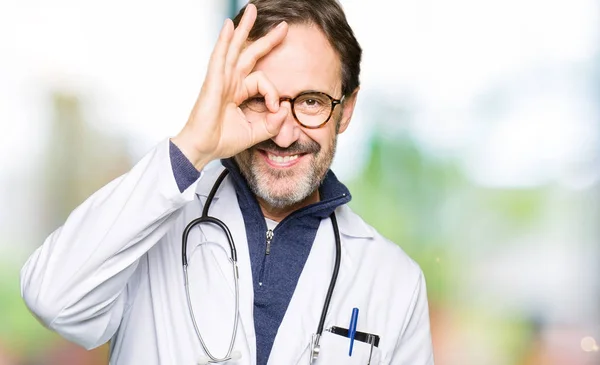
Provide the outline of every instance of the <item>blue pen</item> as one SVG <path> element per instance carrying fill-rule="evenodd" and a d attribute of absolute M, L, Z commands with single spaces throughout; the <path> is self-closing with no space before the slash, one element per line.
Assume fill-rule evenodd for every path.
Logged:
<path fill-rule="evenodd" d="M 353 308 L 352 313 L 351 319 L 348 331 L 348 336 L 350 339 L 349 356 L 352 356 L 353 345 L 356 333 L 357 324 L 359 309 L 357 308 Z"/>

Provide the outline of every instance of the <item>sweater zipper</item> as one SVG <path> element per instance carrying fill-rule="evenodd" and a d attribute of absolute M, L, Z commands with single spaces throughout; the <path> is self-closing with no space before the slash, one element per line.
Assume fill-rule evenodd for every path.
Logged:
<path fill-rule="evenodd" d="M 266 248 L 265 255 L 263 258 L 259 279 L 259 286 L 261 286 L 262 288 L 263 283 L 265 268 L 266 266 L 267 256 L 270 255 L 271 247 L 271 243 L 273 239 L 274 235 L 274 234 L 273 230 L 269 229 L 268 229 L 266 233 Z"/>
<path fill-rule="evenodd" d="M 268 229 L 266 233 L 266 250 L 265 254 L 268 255 L 270 254 L 271 247 L 271 243 L 274 235 L 273 230 L 269 229 Z"/>
<path fill-rule="evenodd" d="M 271 229 L 267 229 L 266 234 L 266 248 L 262 263 L 260 270 L 258 281 L 259 287 L 263 286 L 264 277 L 267 261 L 270 255 L 272 242 L 274 237 L 274 231 Z M 283 219 L 276 227 L 280 227 L 292 217 L 297 216 L 298 213 L 303 211 L 306 207 Z M 342 194 L 341 196 L 322 202 L 327 203 L 332 202 L 339 199 L 343 199 L 347 194 Z"/>

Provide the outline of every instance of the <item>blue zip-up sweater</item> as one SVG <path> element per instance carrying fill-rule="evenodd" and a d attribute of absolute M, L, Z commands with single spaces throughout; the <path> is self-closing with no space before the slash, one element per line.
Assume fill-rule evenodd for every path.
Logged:
<path fill-rule="evenodd" d="M 350 201 L 351 197 L 347 188 L 329 171 L 319 189 L 320 195 L 319 202 L 300 209 L 291 214 L 279 223 L 274 230 L 270 242 L 270 251 L 267 255 L 267 230 L 266 222 L 255 196 L 251 191 L 233 159 L 226 159 L 221 162 L 229 171 L 234 184 L 239 204 L 244 220 L 250 256 L 254 291 L 254 317 L 258 365 L 266 365 L 276 334 L 284 316 L 313 243 L 321 220 L 330 216 L 337 207 Z M 198 178 L 199 173 L 175 145 L 171 144 L 170 152 L 174 175 L 181 192 Z"/>

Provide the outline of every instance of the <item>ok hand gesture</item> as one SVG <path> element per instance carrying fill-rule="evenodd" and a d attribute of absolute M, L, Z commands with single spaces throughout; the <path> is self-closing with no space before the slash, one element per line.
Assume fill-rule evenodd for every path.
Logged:
<path fill-rule="evenodd" d="M 273 137 L 278 133 L 287 112 L 285 108 L 279 108 L 279 92 L 262 72 L 252 72 L 257 61 L 266 55 L 285 38 L 288 28 L 287 23 L 283 22 L 263 37 L 247 45 L 247 38 L 257 16 L 257 11 L 254 5 L 248 4 L 238 27 L 234 29 L 231 19 L 226 20 L 211 56 L 205 80 L 190 116 L 182 131 L 172 140 L 199 171 L 211 160 L 230 157 L 260 142 Z M 239 106 L 245 99 L 257 95 L 263 95 L 269 111 L 262 120 L 253 120 L 251 124 L 245 117 Z"/>

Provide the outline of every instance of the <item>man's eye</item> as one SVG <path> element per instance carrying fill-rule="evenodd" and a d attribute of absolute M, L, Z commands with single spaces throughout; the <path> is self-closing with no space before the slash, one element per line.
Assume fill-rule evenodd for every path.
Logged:
<path fill-rule="evenodd" d="M 254 98 L 250 98 L 248 102 L 251 104 L 256 105 L 263 105 L 265 104 L 265 100 L 264 97 L 252 97 Z"/>
<path fill-rule="evenodd" d="M 323 100 L 318 98 L 313 97 L 309 97 L 304 99 L 298 100 L 298 103 L 301 108 L 314 109 L 319 109 L 324 107 L 327 103 Z"/>
<path fill-rule="evenodd" d="M 258 111 L 262 111 L 266 106 L 264 97 L 254 97 L 247 99 L 241 106 L 246 107 L 252 110 Z"/>

